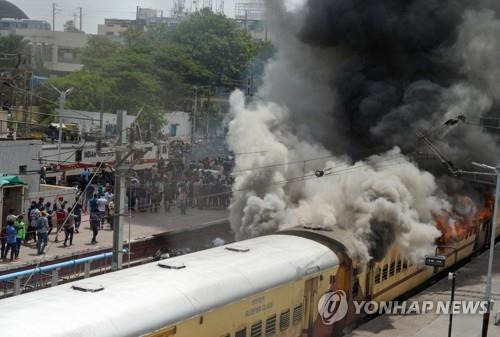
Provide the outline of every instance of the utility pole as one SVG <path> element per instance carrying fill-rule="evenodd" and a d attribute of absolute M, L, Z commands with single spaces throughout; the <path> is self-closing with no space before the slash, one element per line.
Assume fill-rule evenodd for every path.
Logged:
<path fill-rule="evenodd" d="M 52 31 L 55 31 L 55 23 L 56 7 L 56 3 L 53 3 L 52 10 Z"/>
<path fill-rule="evenodd" d="M 66 97 L 70 95 L 74 88 L 70 88 L 64 91 L 60 90 L 56 87 L 53 84 L 51 87 L 56 91 L 59 93 L 59 125 L 58 146 L 58 164 L 62 163 L 61 162 L 61 155 L 62 133 L 62 114 L 64 110 L 65 106 Z"/>
<path fill-rule="evenodd" d="M 114 271 L 122 269 L 123 255 L 123 216 L 125 213 L 125 200 L 126 188 L 125 183 L 126 169 L 123 168 L 123 162 L 126 158 L 124 146 L 127 144 L 126 133 L 126 129 L 127 111 L 117 111 L 117 126 L 119 133 L 116 154 L 116 161 L 117 165 L 115 168 L 115 200 L 116 200 L 113 231 L 113 244 L 112 267 Z"/>
<path fill-rule="evenodd" d="M 77 8 L 79 9 L 79 28 L 80 32 L 83 32 L 83 27 L 82 23 L 83 11 L 82 7 Z"/>
<path fill-rule="evenodd" d="M 498 211 L 498 205 L 500 194 L 500 164 L 496 167 L 492 167 L 487 165 L 474 163 L 475 165 L 492 170 L 496 171 L 496 186 L 495 197 L 494 212 L 492 221 L 491 238 L 489 252 L 489 261 L 488 266 L 487 281 L 485 291 L 485 300 L 487 303 L 487 309 L 483 316 L 482 337 L 487 337 L 488 333 L 488 328 L 491 311 L 493 305 L 491 296 L 492 280 L 492 270 L 493 266 L 494 252 L 496 237 L 496 231 Z"/>
<path fill-rule="evenodd" d="M 191 142 L 191 150 L 193 147 L 195 139 L 196 127 L 197 103 L 198 99 L 198 91 L 197 87 L 194 87 L 193 98 L 193 104 L 192 119 L 191 123 L 192 123 Z"/>

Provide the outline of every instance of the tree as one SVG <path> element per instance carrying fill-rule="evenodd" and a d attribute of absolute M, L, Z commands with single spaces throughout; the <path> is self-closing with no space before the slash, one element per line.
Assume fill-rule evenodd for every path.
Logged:
<path fill-rule="evenodd" d="M 205 9 L 182 22 L 172 29 L 164 29 L 153 33 L 155 39 L 174 44 L 182 45 L 195 61 L 208 72 L 209 77 L 199 85 L 231 86 L 234 81 L 240 80 L 248 64 L 257 52 L 257 46 L 248 33 L 238 27 L 234 21 L 221 14 L 216 14 L 207 9 Z"/>
<path fill-rule="evenodd" d="M 96 35 L 92 36 L 88 39 L 87 46 L 81 49 L 82 62 L 86 70 L 92 71 L 99 70 L 103 67 L 101 67 L 102 62 L 117 56 L 124 48 L 121 44 L 115 42 L 105 36 Z"/>
<path fill-rule="evenodd" d="M 178 109 L 185 110 L 190 108 L 192 90 L 194 86 L 198 87 L 200 96 L 213 92 L 220 87 L 233 88 L 247 75 L 246 71 L 256 54 L 265 50 L 265 46 L 255 43 L 247 33 L 239 28 L 233 21 L 220 14 L 215 14 L 208 10 L 204 10 L 174 27 L 160 25 L 145 32 L 131 27 L 123 35 L 123 43 L 118 43 L 105 36 L 94 36 L 89 38 L 88 45 L 82 49 L 82 61 L 85 69 L 50 81 L 59 88 L 75 87 L 75 92 L 68 98 L 67 107 L 76 109 L 100 111 L 103 95 L 105 98 L 104 111 L 127 110 L 131 115 L 142 109 L 141 122 L 146 125 L 161 125 L 164 111 Z M 258 62 L 252 66 L 252 73 L 263 68 L 262 63 Z M 56 105 L 44 103 L 46 109 L 55 109 Z M 41 89 L 49 97 L 53 97 L 55 93 Z"/>
<path fill-rule="evenodd" d="M 17 54 L 24 53 L 27 51 L 28 47 L 27 43 L 23 38 L 22 36 L 16 35 L 9 35 L 5 36 L 0 36 L 0 53 L 11 54 Z"/>
<path fill-rule="evenodd" d="M 64 25 L 64 31 L 67 32 L 79 32 L 79 29 L 76 28 L 74 20 L 68 20 L 70 21 L 66 21 Z"/>

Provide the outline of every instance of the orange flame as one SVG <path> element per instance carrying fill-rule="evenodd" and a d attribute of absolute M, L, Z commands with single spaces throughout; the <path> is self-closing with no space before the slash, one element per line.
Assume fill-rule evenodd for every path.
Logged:
<path fill-rule="evenodd" d="M 477 205 L 474 207 L 467 207 L 471 199 L 462 196 L 456 197 L 456 203 L 453 209 L 443 211 L 442 213 L 434 215 L 434 220 L 437 228 L 441 231 L 442 235 L 437 241 L 437 244 L 443 245 L 462 240 L 470 233 L 474 231 L 478 227 L 485 221 L 491 219 L 493 213 L 494 201 L 493 195 L 488 194 L 485 199 L 484 205 Z M 468 210 L 468 213 L 464 214 L 463 211 L 457 211 L 459 205 L 462 210 Z"/>

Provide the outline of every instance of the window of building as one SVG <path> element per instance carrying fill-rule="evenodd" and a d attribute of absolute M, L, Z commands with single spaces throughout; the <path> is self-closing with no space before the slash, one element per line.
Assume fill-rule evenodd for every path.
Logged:
<path fill-rule="evenodd" d="M 23 165 L 19 166 L 19 174 L 22 175 L 27 173 L 27 165 Z"/>
<path fill-rule="evenodd" d="M 107 34 L 105 35 L 110 36 L 114 36 L 115 35 L 114 32 L 112 32 L 109 31 L 105 33 Z"/>
<path fill-rule="evenodd" d="M 294 308 L 293 313 L 293 325 L 295 325 L 299 324 L 302 320 L 302 313 L 303 309 L 302 305 L 298 306 L 299 307 Z"/>
<path fill-rule="evenodd" d="M 255 322 L 251 327 L 251 337 L 261 337 L 262 335 L 262 321 L 257 321 L 259 322 Z"/>
<path fill-rule="evenodd" d="M 269 317 L 266 321 L 265 335 L 266 337 L 273 336 L 275 335 L 276 329 L 276 315 L 272 315 L 274 316 Z"/>
<path fill-rule="evenodd" d="M 288 308 L 287 310 L 281 313 L 280 316 L 280 331 L 284 331 L 289 327 L 290 315 L 290 311 Z"/>
<path fill-rule="evenodd" d="M 400 273 L 402 268 L 402 260 L 400 259 L 398 259 L 396 267 L 396 273 Z"/>
<path fill-rule="evenodd" d="M 235 333 L 235 337 L 246 337 L 246 327 L 240 330 Z"/>
<path fill-rule="evenodd" d="M 408 264 L 407 260 L 404 260 L 403 263 L 402 267 L 404 271 L 405 270 L 408 268 Z"/>

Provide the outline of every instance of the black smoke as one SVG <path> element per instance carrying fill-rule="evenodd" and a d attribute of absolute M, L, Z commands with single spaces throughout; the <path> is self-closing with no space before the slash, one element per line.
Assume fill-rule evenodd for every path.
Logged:
<path fill-rule="evenodd" d="M 467 60 L 462 59 L 460 40 L 465 40 L 463 25 L 467 11 L 491 10 L 495 20 L 499 17 L 491 2 L 477 2 L 461 0 L 307 0 L 305 19 L 298 38 L 307 46 L 321 50 L 335 50 L 335 55 L 342 55 L 329 64 L 335 71 L 329 83 L 336 97 L 331 113 L 336 124 L 343 123 L 342 130 L 350 145 L 340 149 L 330 139 L 317 139 L 327 148 L 337 153 L 347 153 L 355 159 L 396 146 L 400 146 L 407 155 L 418 157 L 417 153 L 429 152 L 418 140 L 415 133 L 417 129 L 429 134 L 441 146 L 443 153 L 458 165 L 466 166 L 473 160 L 491 162 L 498 158 L 497 136 L 492 131 L 473 126 L 461 125 L 440 131 L 446 115 L 455 110 L 459 113 L 495 115 L 496 97 L 489 95 L 492 105 L 484 111 L 471 111 L 477 110 L 474 102 L 491 91 L 487 84 L 481 83 L 482 75 L 464 71 L 468 67 Z M 463 109 L 451 109 L 465 95 L 470 95 L 470 104 Z M 481 137 L 473 137 L 473 133 L 482 133 Z M 486 147 L 479 138 L 490 143 Z"/>

